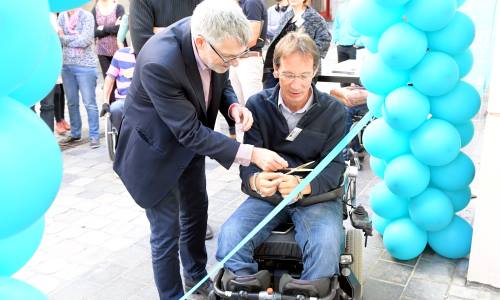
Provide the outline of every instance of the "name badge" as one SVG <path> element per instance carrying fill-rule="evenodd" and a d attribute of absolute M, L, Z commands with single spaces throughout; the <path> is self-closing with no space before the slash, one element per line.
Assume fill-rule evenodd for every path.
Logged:
<path fill-rule="evenodd" d="M 295 127 L 290 133 L 287 137 L 286 140 L 289 141 L 294 141 L 299 134 L 301 133 L 302 129 L 297 127 Z"/>

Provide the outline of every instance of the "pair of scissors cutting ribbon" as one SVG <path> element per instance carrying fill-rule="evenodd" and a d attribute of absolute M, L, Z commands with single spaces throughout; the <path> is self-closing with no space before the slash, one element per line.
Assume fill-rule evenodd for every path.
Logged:
<path fill-rule="evenodd" d="M 309 172 L 313 170 L 314 169 L 306 168 L 306 167 L 310 166 L 310 165 L 315 163 L 315 161 L 311 161 L 304 164 L 298 166 L 294 168 L 286 168 L 282 170 L 287 172 L 284 174 L 287 175 L 288 175 L 299 172 Z"/>

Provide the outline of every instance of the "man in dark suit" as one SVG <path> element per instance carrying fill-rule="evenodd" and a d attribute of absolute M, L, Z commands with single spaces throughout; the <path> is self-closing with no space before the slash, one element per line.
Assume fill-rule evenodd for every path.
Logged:
<path fill-rule="evenodd" d="M 213 130 L 218 111 L 240 123 L 244 132 L 252 127 L 253 119 L 250 111 L 239 104 L 228 79 L 227 71 L 231 65 L 236 67 L 239 58 L 246 54 L 249 35 L 249 23 L 235 1 L 205 0 L 195 10 L 192 17 L 181 20 L 147 41 L 138 56 L 133 78 L 125 103 L 124 116 L 118 139 L 114 169 L 120 177 L 134 200 L 145 209 L 151 228 L 151 244 L 154 276 L 161 300 L 180 298 L 183 294 L 179 263 L 179 253 L 183 266 L 184 287 L 188 290 L 207 274 L 206 269 L 207 256 L 204 241 L 207 222 L 207 198 L 205 172 L 205 156 L 211 157 L 228 169 L 234 161 L 246 166 L 252 163 L 265 170 L 277 170 L 288 166 L 284 159 L 272 151 L 237 142 Z M 202 294 L 207 294 L 210 287 L 210 282 L 197 290 Z"/>

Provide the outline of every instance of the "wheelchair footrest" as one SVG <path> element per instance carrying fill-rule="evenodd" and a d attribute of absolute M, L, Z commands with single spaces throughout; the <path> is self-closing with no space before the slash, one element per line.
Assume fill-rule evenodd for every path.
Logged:
<path fill-rule="evenodd" d="M 252 275 L 238 276 L 234 274 L 229 270 L 225 268 L 222 278 L 222 285 L 225 291 L 238 291 L 255 292 L 259 292 L 265 290 L 270 287 L 271 281 L 271 276 L 270 272 L 266 270 L 262 270 L 257 273 Z"/>
<path fill-rule="evenodd" d="M 279 286 L 279 290 L 282 294 L 289 295 L 303 295 L 307 297 L 324 297 L 330 293 L 331 287 L 330 289 L 331 279 L 329 278 L 324 278 L 316 280 L 303 280 L 295 279 L 288 274 L 283 274 L 280 280 Z"/>

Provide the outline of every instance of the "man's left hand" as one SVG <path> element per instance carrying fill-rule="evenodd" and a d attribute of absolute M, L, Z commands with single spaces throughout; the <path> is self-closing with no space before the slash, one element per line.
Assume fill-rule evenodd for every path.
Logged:
<path fill-rule="evenodd" d="M 288 196 L 295 188 L 296 186 L 300 184 L 301 180 L 299 177 L 292 175 L 283 175 L 281 179 L 282 179 L 281 183 L 278 186 L 278 192 L 284 197 Z M 307 184 L 301 192 L 302 195 L 307 195 L 311 193 L 311 188 L 310 184 Z M 294 203 L 302 197 L 299 193 L 290 204 Z"/>
<path fill-rule="evenodd" d="M 235 121 L 235 123 L 240 124 L 241 124 L 242 131 L 247 131 L 252 127 L 253 121 L 253 117 L 251 112 L 245 107 L 239 104 L 235 104 L 231 109 L 231 113 L 230 111 L 231 116 Z"/>
<path fill-rule="evenodd" d="M 283 197 L 285 197 L 289 195 L 292 191 L 299 183 L 299 181 L 297 177 L 293 175 L 283 175 L 282 180 L 278 187 L 278 190 Z"/>

